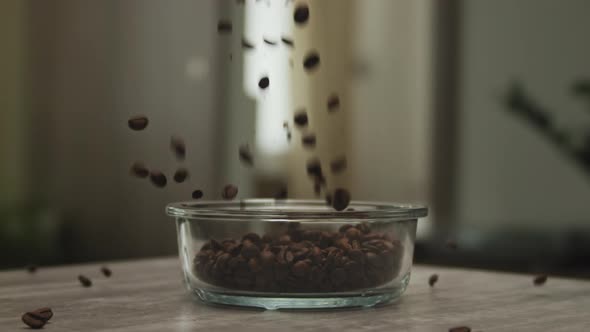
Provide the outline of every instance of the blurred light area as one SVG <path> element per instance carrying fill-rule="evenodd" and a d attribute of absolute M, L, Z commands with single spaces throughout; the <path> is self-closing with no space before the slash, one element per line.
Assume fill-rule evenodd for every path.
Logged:
<path fill-rule="evenodd" d="M 207 58 L 203 56 L 194 56 L 189 58 L 186 64 L 186 73 L 187 77 L 194 80 L 201 81 L 207 78 L 209 74 L 210 70 L 211 64 Z"/>
<path fill-rule="evenodd" d="M 288 150 L 289 143 L 286 138 L 283 122 L 291 120 L 293 104 L 291 92 L 291 69 L 288 60 L 294 53 L 291 48 L 285 46 L 281 41 L 281 37 L 286 36 L 291 38 L 293 33 L 292 10 L 285 8 L 283 1 L 276 1 L 264 6 L 248 0 L 245 5 L 243 35 L 244 39 L 256 47 L 251 50 L 244 50 L 244 72 L 243 89 L 246 94 L 257 101 L 256 108 L 255 143 L 257 151 L 265 157 L 274 157 L 284 155 Z M 258 82 L 264 75 L 268 75 L 271 85 L 265 90 L 258 88 Z M 269 46 L 263 43 L 263 38 L 276 42 L 276 46 Z M 240 42 L 242 36 L 233 37 Z M 236 31 L 240 31 L 240 27 L 236 27 Z"/>

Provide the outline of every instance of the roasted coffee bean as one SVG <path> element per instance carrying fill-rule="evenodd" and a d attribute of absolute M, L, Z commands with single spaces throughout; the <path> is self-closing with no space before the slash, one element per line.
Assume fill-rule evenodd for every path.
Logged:
<path fill-rule="evenodd" d="M 232 23 L 230 21 L 220 20 L 218 23 L 217 28 L 218 32 L 224 34 L 231 33 L 233 29 Z"/>
<path fill-rule="evenodd" d="M 294 122 L 297 126 L 302 127 L 307 126 L 308 124 L 308 117 L 306 112 L 304 111 L 306 110 L 299 110 L 301 111 L 297 111 L 294 116 Z"/>
<path fill-rule="evenodd" d="M 539 275 L 534 277 L 533 282 L 535 286 L 540 286 L 545 284 L 548 278 L 548 276 L 546 275 Z"/>
<path fill-rule="evenodd" d="M 25 269 L 30 273 L 35 273 L 37 270 L 37 266 L 33 264 L 30 264 L 25 267 Z"/>
<path fill-rule="evenodd" d="M 243 145 L 239 147 L 239 158 L 242 163 L 248 166 L 252 166 L 253 164 L 253 158 L 252 154 L 248 145 Z"/>
<path fill-rule="evenodd" d="M 139 162 L 135 162 L 130 168 L 130 174 L 138 178 L 145 178 L 149 176 L 149 171 L 144 165 L 144 164 Z"/>
<path fill-rule="evenodd" d="M 238 189 L 236 186 L 229 184 L 223 188 L 222 194 L 222 198 L 228 200 L 234 199 L 237 195 L 238 193 Z"/>
<path fill-rule="evenodd" d="M 270 83 L 269 77 L 265 76 L 260 79 L 258 84 L 259 88 L 263 89 L 267 89 L 269 87 Z"/>
<path fill-rule="evenodd" d="M 261 243 L 262 239 L 261 238 L 258 234 L 254 233 L 248 233 L 242 237 L 242 241 L 247 240 L 251 241 L 252 243 L 257 244 Z"/>
<path fill-rule="evenodd" d="M 336 174 L 340 173 L 346 169 L 347 165 L 347 161 L 346 157 L 342 156 L 331 161 L 330 166 L 332 173 Z"/>
<path fill-rule="evenodd" d="M 294 15 L 294 19 L 295 23 L 301 25 L 306 23 L 309 19 L 309 7 L 305 4 L 300 4 L 295 8 Z"/>
<path fill-rule="evenodd" d="M 292 39 L 290 38 L 285 37 L 281 37 L 281 41 L 286 45 L 290 47 L 293 47 L 294 45 L 294 43 Z"/>
<path fill-rule="evenodd" d="M 338 96 L 336 95 L 330 95 L 327 101 L 327 108 L 329 112 L 333 112 L 338 110 L 340 107 L 340 100 Z"/>
<path fill-rule="evenodd" d="M 276 42 L 266 38 L 263 38 L 263 42 L 269 45 L 274 46 L 278 43 Z"/>
<path fill-rule="evenodd" d="M 334 195 L 332 203 L 332 206 L 335 210 L 340 211 L 344 210 L 349 205 L 350 201 L 350 195 L 348 191 L 344 189 L 339 188 L 334 191 Z"/>
<path fill-rule="evenodd" d="M 449 329 L 449 332 L 471 332 L 471 328 L 466 326 L 460 326 L 458 327 L 454 327 Z"/>
<path fill-rule="evenodd" d="M 243 49 L 254 49 L 254 45 L 249 42 L 245 39 L 243 37 L 241 44 Z"/>
<path fill-rule="evenodd" d="M 171 149 L 174 153 L 177 159 L 181 161 L 185 159 L 186 155 L 186 147 L 183 139 L 179 137 L 175 136 L 172 136 L 170 142 L 170 147 Z"/>
<path fill-rule="evenodd" d="M 429 287 L 433 287 L 436 283 L 438 281 L 439 277 L 437 274 L 433 274 L 429 277 L 428 284 L 431 286 Z"/>
<path fill-rule="evenodd" d="M 189 176 L 189 173 L 187 169 L 183 168 L 179 168 L 175 173 L 173 177 L 175 182 L 177 183 L 181 183 L 185 181 Z"/>
<path fill-rule="evenodd" d="M 361 231 L 356 228 L 352 227 L 348 229 L 347 230 L 345 234 L 348 239 L 352 241 L 353 240 L 359 240 L 361 237 Z"/>
<path fill-rule="evenodd" d="M 260 253 L 260 249 L 252 241 L 248 240 L 244 240 L 242 244 L 241 254 L 244 258 L 248 259 L 258 257 Z"/>
<path fill-rule="evenodd" d="M 364 234 L 368 234 L 370 231 L 370 227 L 368 223 L 366 222 L 362 222 L 358 224 L 355 227 L 359 230 Z M 350 208 L 346 210 L 349 211 L 354 211 L 354 209 Z"/>
<path fill-rule="evenodd" d="M 41 320 L 45 322 L 49 321 L 53 316 L 52 308 L 44 307 L 26 313 L 32 316 L 36 319 Z"/>
<path fill-rule="evenodd" d="M 28 326 L 33 329 L 41 329 L 45 325 L 47 321 L 42 319 L 38 316 L 30 312 L 27 312 L 21 316 L 22 321 Z"/>
<path fill-rule="evenodd" d="M 320 58 L 318 53 L 314 51 L 312 51 L 305 56 L 303 63 L 303 67 L 308 71 L 314 70 L 315 69 L 319 66 L 320 62 Z"/>
<path fill-rule="evenodd" d="M 78 278 L 79 281 L 83 287 L 91 287 L 92 285 L 92 281 L 87 277 L 83 275 L 79 275 Z"/>
<path fill-rule="evenodd" d="M 316 136 L 313 134 L 307 134 L 302 137 L 302 142 L 303 146 L 308 148 L 312 148 L 316 146 Z"/>
<path fill-rule="evenodd" d="M 346 225 L 342 225 L 339 229 L 339 232 L 342 233 L 344 233 L 349 229 L 354 227 L 354 225 L 348 224 L 344 224 Z"/>
<path fill-rule="evenodd" d="M 317 158 L 315 158 L 308 161 L 306 166 L 307 174 L 311 176 L 317 177 L 321 177 L 322 175 L 322 170 L 320 162 Z"/>
<path fill-rule="evenodd" d="M 128 124 L 129 128 L 133 130 L 138 131 L 145 129 L 148 125 L 149 121 L 147 117 L 145 116 L 139 115 L 141 116 L 135 116 L 131 118 L 128 120 Z"/>
<path fill-rule="evenodd" d="M 260 256 L 261 262 L 261 264 L 265 267 L 269 267 L 273 265 L 275 260 L 275 254 L 274 254 L 269 250 L 267 251 L 263 251 Z"/>
<path fill-rule="evenodd" d="M 101 266 L 101 271 L 104 276 L 106 277 L 110 277 L 112 274 L 112 272 L 108 267 L 104 266 L 102 268 Z"/>
<path fill-rule="evenodd" d="M 167 179 L 165 175 L 162 172 L 158 171 L 152 171 L 150 174 L 150 179 L 153 185 L 159 188 L 161 188 L 165 187 L 167 183 Z"/>
<path fill-rule="evenodd" d="M 303 277 L 309 274 L 311 268 L 310 263 L 306 260 L 302 260 L 297 262 L 293 265 L 293 266 L 292 270 L 294 275 L 298 277 Z"/>
<path fill-rule="evenodd" d="M 199 199 L 203 197 L 203 192 L 200 190 L 196 190 L 192 192 L 192 198 L 195 199 Z"/>

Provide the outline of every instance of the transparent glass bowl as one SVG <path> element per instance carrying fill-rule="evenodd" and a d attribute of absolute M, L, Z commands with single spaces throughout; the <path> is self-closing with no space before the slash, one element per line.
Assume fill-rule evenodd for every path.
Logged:
<path fill-rule="evenodd" d="M 327 206 L 323 200 L 290 200 L 254 199 L 240 201 L 186 202 L 174 203 L 167 206 L 167 214 L 176 219 L 180 259 L 187 288 L 205 302 L 212 303 L 278 309 L 300 309 L 372 306 L 394 300 L 404 292 L 409 281 L 415 240 L 417 219 L 428 215 L 425 207 L 383 203 L 352 202 L 347 210 L 338 212 Z"/>

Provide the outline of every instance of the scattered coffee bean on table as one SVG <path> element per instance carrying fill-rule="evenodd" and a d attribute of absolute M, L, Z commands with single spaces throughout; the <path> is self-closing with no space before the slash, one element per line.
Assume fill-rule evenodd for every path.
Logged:
<path fill-rule="evenodd" d="M 294 116 L 294 122 L 297 126 L 302 127 L 307 126 L 308 124 L 308 117 L 306 112 L 304 111 L 306 110 L 300 110 L 296 112 Z"/>
<path fill-rule="evenodd" d="M 201 199 L 203 196 L 203 192 L 200 190 L 196 190 L 192 192 L 192 198 L 195 199 Z"/>
<path fill-rule="evenodd" d="M 47 322 L 47 321 L 36 315 L 31 312 L 27 312 L 21 316 L 21 320 L 28 326 L 33 329 L 41 329 Z"/>
<path fill-rule="evenodd" d="M 79 281 L 83 287 L 91 287 L 92 285 L 92 281 L 87 277 L 83 275 L 79 275 L 78 278 Z"/>
<path fill-rule="evenodd" d="M 161 188 L 165 187 L 167 183 L 167 179 L 165 175 L 162 172 L 158 171 L 152 171 L 150 174 L 150 179 L 153 185 L 159 188 Z"/>
<path fill-rule="evenodd" d="M 534 277 L 533 282 L 535 286 L 540 286 L 545 284 L 548 278 L 548 276 L 546 275 L 539 275 Z"/>
<path fill-rule="evenodd" d="M 145 116 L 139 115 L 141 116 L 135 116 L 131 118 L 128 120 L 128 124 L 129 128 L 133 130 L 138 131 L 142 130 L 146 128 L 149 122 L 148 118 Z"/>
<path fill-rule="evenodd" d="M 222 198 L 228 200 L 234 199 L 237 195 L 238 193 L 238 189 L 236 186 L 229 184 L 223 188 L 222 194 Z"/>
<path fill-rule="evenodd" d="M 194 272 L 201 281 L 214 285 L 230 289 L 253 290 L 268 292 L 287 292 L 294 293 L 347 291 L 374 287 L 388 283 L 397 277 L 402 266 L 404 249 L 400 242 L 391 233 L 372 232 L 366 223 L 362 228 L 360 224 L 343 227 L 338 231 L 323 231 L 311 229 L 302 229 L 301 224 L 289 223 L 283 233 L 266 234 L 262 237 L 255 233 L 249 233 L 239 238 L 220 241 L 212 239 L 204 244 L 194 258 Z M 362 232 L 359 228 L 364 229 L 367 233 Z"/>
<path fill-rule="evenodd" d="M 253 158 L 252 154 L 248 145 L 243 145 L 239 147 L 239 158 L 242 163 L 248 166 L 252 166 L 253 164 Z"/>
<path fill-rule="evenodd" d="M 340 106 L 340 101 L 338 96 L 336 95 L 332 95 L 328 98 L 327 103 L 327 108 L 329 112 L 333 112 L 338 110 Z"/>
<path fill-rule="evenodd" d="M 138 178 L 145 178 L 149 176 L 149 171 L 145 165 L 143 163 L 139 162 L 134 162 L 130 169 L 130 174 Z"/>
<path fill-rule="evenodd" d="M 439 277 L 438 276 L 437 274 L 432 274 L 429 278 L 428 282 L 431 288 L 432 287 L 436 284 L 436 281 L 437 283 Z"/>
<path fill-rule="evenodd" d="M 316 136 L 313 134 L 307 134 L 302 137 L 302 142 L 303 146 L 308 148 L 312 148 L 316 146 Z"/>
<path fill-rule="evenodd" d="M 306 55 L 304 59 L 303 64 L 304 68 L 309 71 L 316 69 L 319 66 L 320 62 L 320 58 L 318 53 L 314 51 Z"/>
<path fill-rule="evenodd" d="M 342 156 L 339 157 L 331 161 L 330 166 L 332 173 L 336 174 L 340 173 L 346 169 L 347 165 L 347 161 L 346 157 Z"/>
<path fill-rule="evenodd" d="M 179 137 L 173 136 L 172 135 L 170 142 L 170 147 L 173 152 L 178 160 L 184 160 L 186 156 L 186 147 L 183 139 Z"/>
<path fill-rule="evenodd" d="M 269 45 L 274 46 L 278 43 L 275 41 L 273 41 L 267 38 L 263 38 L 263 42 Z"/>
<path fill-rule="evenodd" d="M 35 310 L 29 313 L 40 319 L 45 321 L 46 322 L 50 320 L 53 316 L 53 313 L 51 308 L 47 307 L 43 307 Z"/>
<path fill-rule="evenodd" d="M 232 24 L 230 21 L 220 20 L 218 23 L 217 28 L 218 32 L 224 34 L 231 33 L 233 28 Z"/>
<path fill-rule="evenodd" d="M 37 266 L 33 264 L 30 264 L 25 267 L 26 271 L 30 273 L 35 273 L 37 270 Z"/>
<path fill-rule="evenodd" d="M 110 277 L 112 274 L 112 272 L 108 267 L 104 266 L 102 268 L 101 266 L 101 271 L 104 276 L 106 277 Z"/>
<path fill-rule="evenodd" d="M 350 202 L 350 194 L 347 190 L 340 188 L 339 188 L 334 191 L 332 206 L 332 207 L 338 211 L 341 211 L 347 208 Z"/>
<path fill-rule="evenodd" d="M 458 327 L 454 327 L 449 329 L 449 332 L 471 332 L 471 328 L 466 326 L 460 326 Z"/>
<path fill-rule="evenodd" d="M 259 88 L 263 89 L 267 89 L 269 86 L 270 82 L 268 77 L 265 76 L 260 79 L 258 84 Z"/>
<path fill-rule="evenodd" d="M 286 45 L 290 47 L 294 47 L 294 43 L 292 39 L 287 37 L 281 37 L 281 41 Z"/>
<path fill-rule="evenodd" d="M 178 169 L 177 169 L 173 177 L 174 181 L 177 183 L 181 183 L 185 181 L 189 176 L 189 173 L 187 169 L 185 168 L 180 168 Z"/>
<path fill-rule="evenodd" d="M 294 20 L 296 24 L 301 25 L 306 23 L 309 19 L 309 7 L 305 4 L 300 4 L 295 8 L 294 15 Z"/>

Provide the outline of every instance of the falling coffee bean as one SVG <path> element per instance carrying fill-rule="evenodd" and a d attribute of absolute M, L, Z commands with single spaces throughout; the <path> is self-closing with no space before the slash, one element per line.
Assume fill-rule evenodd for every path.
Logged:
<path fill-rule="evenodd" d="M 220 20 L 218 23 L 217 28 L 218 32 L 224 34 L 233 32 L 232 31 L 233 27 L 231 22 L 229 21 Z"/>
<path fill-rule="evenodd" d="M 192 192 L 192 198 L 195 199 L 199 199 L 203 197 L 203 192 L 200 190 L 196 190 Z"/>
<path fill-rule="evenodd" d="M 286 45 L 290 47 L 293 47 L 294 45 L 294 43 L 292 39 L 285 37 L 281 37 L 281 41 Z"/>
<path fill-rule="evenodd" d="M 308 134 L 302 137 L 302 143 L 304 146 L 305 147 L 312 148 L 316 146 L 316 136 L 313 134 Z"/>
<path fill-rule="evenodd" d="M 239 158 L 242 163 L 248 166 L 252 166 L 253 164 L 253 157 L 248 145 L 243 145 L 239 147 Z"/>
<path fill-rule="evenodd" d="M 435 285 L 438 280 L 438 278 L 439 278 L 437 274 L 433 274 L 429 277 L 428 281 L 428 285 L 429 283 L 430 287 L 433 287 Z"/>
<path fill-rule="evenodd" d="M 261 89 L 266 89 L 268 88 L 270 83 L 269 78 L 265 76 L 260 79 L 258 85 Z"/>
<path fill-rule="evenodd" d="M 336 95 L 331 95 L 328 99 L 327 104 L 327 108 L 329 112 L 333 112 L 339 109 L 340 105 L 340 101 L 338 96 Z"/>
<path fill-rule="evenodd" d="M 78 278 L 79 281 L 83 287 L 91 287 L 92 285 L 92 281 L 87 277 L 83 275 L 79 275 Z"/>
<path fill-rule="evenodd" d="M 183 168 L 179 168 L 175 173 L 173 177 L 174 181 L 177 183 L 181 183 L 185 181 L 189 176 L 189 173 L 187 169 Z"/>
<path fill-rule="evenodd" d="M 46 323 L 46 321 L 42 319 L 38 316 L 30 312 L 27 312 L 21 316 L 22 321 L 28 326 L 33 329 L 41 329 Z"/>
<path fill-rule="evenodd" d="M 142 162 L 136 162 L 131 166 L 130 170 L 130 174 L 138 178 L 145 178 L 149 176 L 149 171 Z"/>
<path fill-rule="evenodd" d="M 302 127 L 307 126 L 308 122 L 308 118 L 307 113 L 303 110 L 299 110 L 301 111 L 297 111 L 294 116 L 294 122 L 297 126 Z"/>
<path fill-rule="evenodd" d="M 533 282 L 535 286 L 540 286 L 545 284 L 548 278 L 548 276 L 546 275 L 539 275 L 534 277 Z"/>
<path fill-rule="evenodd" d="M 311 52 L 305 56 L 303 64 L 304 68 L 309 71 L 312 70 L 316 69 L 320 63 L 320 58 L 318 53 L 316 52 Z"/>
<path fill-rule="evenodd" d="M 347 165 L 347 161 L 346 157 L 342 156 L 331 161 L 330 166 L 332 173 L 336 174 L 340 173 L 346 169 Z"/>
<path fill-rule="evenodd" d="M 454 327 L 449 329 L 449 332 L 471 332 L 471 328 L 466 326 L 457 326 L 459 327 Z"/>
<path fill-rule="evenodd" d="M 274 46 L 278 43 L 275 41 L 270 40 L 266 38 L 263 38 L 263 42 L 269 45 Z"/>
<path fill-rule="evenodd" d="M 229 184 L 223 188 L 222 194 L 222 198 L 228 200 L 234 199 L 237 195 L 238 191 L 238 189 L 236 186 Z"/>
<path fill-rule="evenodd" d="M 29 313 L 40 319 L 45 321 L 46 322 L 50 320 L 53 316 L 53 313 L 51 308 L 47 307 L 43 307 L 35 310 Z"/>
<path fill-rule="evenodd" d="M 146 128 L 149 122 L 147 117 L 143 116 L 134 116 L 128 120 L 128 125 L 130 129 L 137 131 L 142 130 Z"/>
<path fill-rule="evenodd" d="M 108 267 L 104 266 L 102 268 L 101 266 L 101 271 L 104 276 L 106 277 L 110 277 L 112 274 L 112 272 Z"/>
<path fill-rule="evenodd" d="M 334 195 L 332 205 L 332 207 L 338 211 L 341 211 L 347 208 L 350 202 L 350 194 L 347 190 L 340 188 L 339 188 L 334 191 Z"/>
<path fill-rule="evenodd" d="M 170 147 L 173 152 L 178 160 L 184 160 L 186 156 L 186 147 L 183 139 L 179 138 L 180 137 L 172 136 L 170 142 Z"/>
<path fill-rule="evenodd" d="M 150 174 L 150 179 L 153 185 L 159 188 L 161 188 L 165 187 L 167 183 L 167 179 L 165 175 L 162 172 L 158 171 L 152 171 Z"/>
<path fill-rule="evenodd" d="M 305 4 L 300 4 L 295 8 L 294 15 L 294 19 L 295 23 L 300 25 L 304 24 L 308 21 L 309 17 L 309 7 Z"/>
<path fill-rule="evenodd" d="M 243 49 L 254 49 L 254 45 L 249 42 L 244 38 L 242 38 L 241 44 Z"/>
<path fill-rule="evenodd" d="M 322 177 L 323 175 L 320 161 L 316 158 L 315 158 L 308 160 L 308 161 L 306 165 L 306 170 L 308 175 L 316 177 Z"/>
<path fill-rule="evenodd" d="M 37 270 L 37 266 L 33 264 L 30 264 L 25 267 L 25 268 L 27 271 L 27 272 L 31 273 L 31 274 L 36 272 Z"/>

